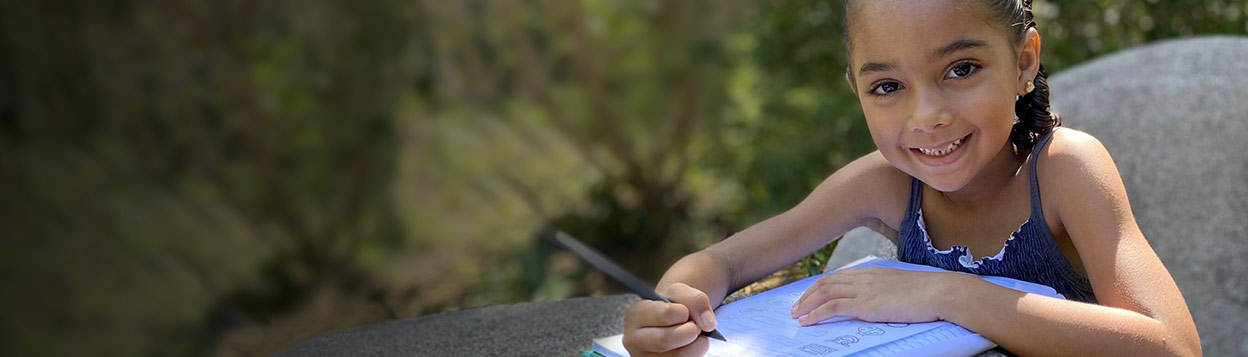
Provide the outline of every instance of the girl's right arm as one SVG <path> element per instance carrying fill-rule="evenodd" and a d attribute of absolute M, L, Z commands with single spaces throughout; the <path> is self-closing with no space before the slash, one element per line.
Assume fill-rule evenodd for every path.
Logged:
<path fill-rule="evenodd" d="M 671 300 L 671 304 L 644 300 L 634 303 L 626 314 L 624 344 L 633 356 L 662 355 L 703 355 L 709 342 L 698 331 L 711 331 L 717 325 L 712 311 L 730 291 L 741 287 L 793 263 L 855 227 L 865 225 L 896 228 L 901 221 L 909 191 L 909 176 L 889 165 L 880 152 L 873 152 L 847 165 L 827 178 L 803 201 L 788 211 L 763 221 L 705 249 L 683 257 L 670 268 L 659 282 L 657 292 Z"/>

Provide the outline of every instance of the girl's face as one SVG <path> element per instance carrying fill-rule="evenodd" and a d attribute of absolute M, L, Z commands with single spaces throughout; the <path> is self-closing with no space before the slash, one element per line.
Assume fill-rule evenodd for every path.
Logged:
<path fill-rule="evenodd" d="M 971 1 L 937 0 L 871 0 L 856 2 L 850 23 L 852 47 L 850 62 L 851 80 L 863 109 L 873 139 L 881 153 L 892 165 L 942 192 L 958 191 L 965 186 L 999 155 L 1014 152 L 1008 138 L 1013 122 L 1015 96 L 1023 93 L 1025 66 L 1021 66 L 1019 48 L 1009 38 L 1007 29 L 994 23 L 985 6 Z"/>

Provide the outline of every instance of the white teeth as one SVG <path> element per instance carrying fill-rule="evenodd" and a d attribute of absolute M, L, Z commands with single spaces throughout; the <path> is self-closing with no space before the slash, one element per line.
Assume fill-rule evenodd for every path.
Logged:
<path fill-rule="evenodd" d="M 962 142 L 962 139 L 957 139 L 946 146 L 946 147 L 939 149 L 917 148 L 921 153 L 931 156 L 936 156 L 938 157 L 946 155 L 950 153 L 959 147 Z"/>

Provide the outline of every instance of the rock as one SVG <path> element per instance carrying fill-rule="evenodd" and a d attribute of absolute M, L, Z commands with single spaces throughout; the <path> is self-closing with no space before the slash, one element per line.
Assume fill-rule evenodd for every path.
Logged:
<path fill-rule="evenodd" d="M 1211 37 L 1163 42 L 1106 56 L 1057 73 L 1051 80 L 1053 107 L 1064 117 L 1065 126 L 1090 133 L 1103 142 L 1115 160 L 1126 187 L 1137 223 L 1180 287 L 1197 324 L 1205 355 L 1248 355 L 1248 243 L 1248 126 L 1248 61 L 1248 37 Z"/>
<path fill-rule="evenodd" d="M 585 297 L 543 302 L 499 305 L 393 321 L 329 333 L 302 342 L 278 354 L 278 356 L 573 356 L 580 350 L 591 349 L 592 339 L 623 333 L 625 311 L 638 297 L 630 294 L 590 298 Z"/>
<path fill-rule="evenodd" d="M 897 259 L 897 246 L 887 238 L 866 227 L 858 227 L 844 234 L 825 266 L 825 270 L 838 268 L 865 256 L 872 255 L 889 259 Z"/>

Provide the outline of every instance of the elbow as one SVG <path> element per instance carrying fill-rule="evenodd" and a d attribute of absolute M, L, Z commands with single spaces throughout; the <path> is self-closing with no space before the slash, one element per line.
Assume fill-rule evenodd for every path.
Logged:
<path fill-rule="evenodd" d="M 1194 322 L 1195 321 L 1187 320 L 1189 321 L 1184 328 L 1180 329 L 1178 335 L 1185 337 L 1181 340 L 1185 343 L 1183 344 L 1185 355 L 1192 356 L 1202 356 L 1203 352 L 1199 334 Z"/>
<path fill-rule="evenodd" d="M 1169 350 L 1173 352 L 1173 355 L 1180 356 L 1202 356 L 1203 354 L 1200 338 L 1195 329 L 1193 329 L 1186 331 L 1177 331 L 1169 335 L 1178 343 L 1173 344 Z"/>
<path fill-rule="evenodd" d="M 1198 335 L 1193 334 L 1192 338 L 1186 339 L 1189 341 L 1185 345 L 1184 355 L 1189 356 L 1202 356 L 1203 352 L 1199 337 Z"/>
<path fill-rule="evenodd" d="M 1195 357 L 1202 356 L 1203 354 L 1202 348 L 1198 340 L 1197 342 L 1191 343 L 1185 343 L 1170 350 L 1174 356 L 1188 356 Z"/>
<path fill-rule="evenodd" d="M 1202 356 L 1203 354 L 1200 338 L 1194 323 L 1190 320 L 1181 324 L 1169 323 L 1159 320 L 1153 320 L 1152 341 L 1141 345 L 1144 349 L 1153 351 L 1153 353 L 1144 353 L 1148 355 L 1187 356 Z"/>
<path fill-rule="evenodd" d="M 1127 355 L 1136 356 L 1140 355 L 1173 356 L 1181 356 L 1186 357 L 1193 356 L 1203 356 L 1202 348 L 1198 337 L 1194 336 L 1189 336 L 1184 333 L 1171 333 L 1150 343 L 1142 343 L 1133 348 L 1123 350 L 1112 354 L 1117 355 Z"/>

